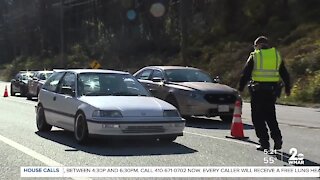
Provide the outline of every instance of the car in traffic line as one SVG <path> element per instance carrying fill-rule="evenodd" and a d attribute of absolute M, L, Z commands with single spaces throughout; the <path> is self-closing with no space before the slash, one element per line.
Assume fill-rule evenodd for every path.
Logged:
<path fill-rule="evenodd" d="M 213 78 L 211 78 L 209 74 L 199 69 L 191 67 L 173 66 L 148 66 L 150 67 L 145 67 L 135 73 L 134 75 L 153 95 L 170 103 L 177 108 L 182 116 L 205 116 L 209 117 L 220 116 L 221 119 L 226 122 L 231 122 L 233 118 L 234 105 L 236 100 L 241 100 L 241 97 L 237 90 L 226 85 L 214 82 Z"/>
<path fill-rule="evenodd" d="M 28 82 L 31 78 L 33 76 L 33 72 L 31 71 L 19 71 L 11 81 L 10 88 L 10 95 L 15 97 L 16 93 L 20 93 L 20 96 L 26 96 L 28 93 Z"/>
<path fill-rule="evenodd" d="M 97 135 L 123 137 L 144 137 L 166 142 L 173 142 L 178 136 L 182 136 L 185 125 L 185 121 L 174 106 L 164 101 L 154 97 L 130 74 L 126 72 L 107 70 L 80 69 L 78 70 L 60 70 L 53 73 L 46 82 L 40 91 L 36 108 L 36 123 L 39 131 L 50 131 L 53 125 L 74 132 L 74 137 L 78 143 L 83 143 L 87 142 L 90 135 Z"/>
<path fill-rule="evenodd" d="M 28 89 L 27 94 L 27 99 L 32 99 L 32 97 L 38 97 L 39 92 L 46 80 L 51 74 L 52 76 L 53 71 L 35 71 L 31 79 L 29 80 L 27 85 Z"/>

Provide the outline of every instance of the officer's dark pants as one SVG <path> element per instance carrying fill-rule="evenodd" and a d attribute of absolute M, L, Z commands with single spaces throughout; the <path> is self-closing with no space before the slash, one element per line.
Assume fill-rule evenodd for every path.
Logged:
<path fill-rule="evenodd" d="M 281 141 L 282 139 L 281 132 L 279 128 L 278 123 L 276 119 L 276 115 L 275 108 L 276 97 L 273 92 L 274 91 L 268 90 L 256 90 L 258 91 L 251 92 L 251 108 L 252 118 L 253 124 L 255 128 L 256 134 L 259 139 L 261 146 L 269 148 L 270 147 L 269 140 L 268 130 L 266 126 L 266 124 L 267 124 L 271 132 L 271 138 L 275 141 Z"/>

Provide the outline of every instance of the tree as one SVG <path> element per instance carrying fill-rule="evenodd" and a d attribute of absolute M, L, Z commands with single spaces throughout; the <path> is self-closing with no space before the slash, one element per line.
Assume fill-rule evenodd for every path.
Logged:
<path fill-rule="evenodd" d="M 187 54 L 188 46 L 189 46 L 188 42 L 189 28 L 189 24 L 192 14 L 192 0 L 181 0 L 180 3 L 180 14 L 179 18 L 180 18 L 181 33 L 180 38 L 181 56 L 183 65 L 188 65 L 189 63 Z"/>

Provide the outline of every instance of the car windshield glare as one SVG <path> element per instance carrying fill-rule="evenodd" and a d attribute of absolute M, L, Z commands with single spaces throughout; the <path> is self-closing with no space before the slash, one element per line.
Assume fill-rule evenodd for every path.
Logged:
<path fill-rule="evenodd" d="M 195 69 L 167 69 L 169 70 L 165 70 L 166 75 L 169 81 L 174 82 L 212 82 L 212 80 L 209 75 L 202 71 Z"/>
<path fill-rule="evenodd" d="M 81 73 L 78 77 L 78 93 L 81 97 L 82 95 L 86 96 L 150 96 L 147 90 L 132 76 L 128 74 L 106 73 Z"/>
<path fill-rule="evenodd" d="M 22 75 L 22 78 L 20 79 L 24 80 L 28 80 L 28 76 L 26 75 Z"/>
<path fill-rule="evenodd" d="M 25 74 L 21 74 L 21 79 L 23 80 L 27 80 L 33 75 L 30 73 L 23 73 Z"/>
<path fill-rule="evenodd" d="M 51 73 L 41 73 L 39 78 L 42 80 L 45 80 L 53 74 Z"/>

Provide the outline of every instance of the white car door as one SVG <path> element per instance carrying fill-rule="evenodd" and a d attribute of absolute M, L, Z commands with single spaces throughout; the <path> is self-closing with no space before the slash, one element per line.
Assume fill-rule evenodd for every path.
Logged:
<path fill-rule="evenodd" d="M 56 123 L 60 116 L 59 115 L 57 112 L 57 104 L 55 100 L 57 95 L 57 91 L 58 85 L 60 81 L 64 74 L 64 72 L 56 72 L 50 77 L 43 87 L 39 95 L 39 103 L 41 103 L 44 109 L 45 117 L 47 122 L 52 125 L 57 126 Z"/>
<path fill-rule="evenodd" d="M 74 118 L 79 106 L 81 102 L 79 101 L 75 95 L 76 79 L 76 74 L 75 74 L 71 72 L 67 72 L 62 79 L 57 89 L 57 93 L 55 97 L 56 110 L 59 115 L 59 117 L 56 122 L 57 126 L 72 131 L 74 130 Z"/>

